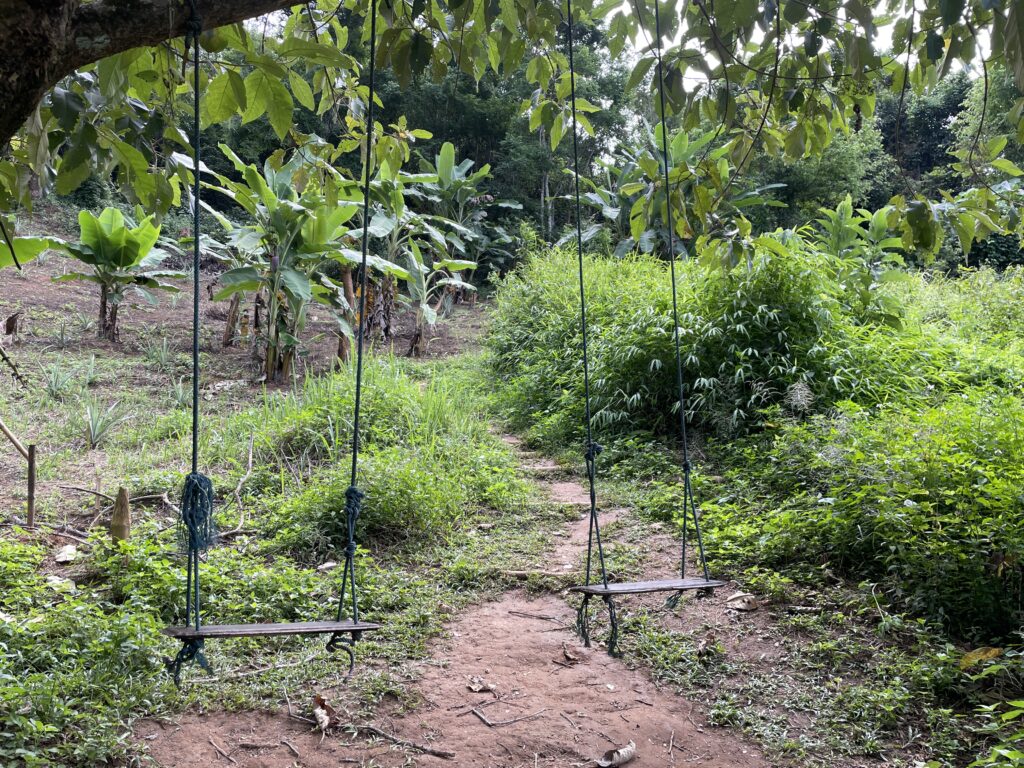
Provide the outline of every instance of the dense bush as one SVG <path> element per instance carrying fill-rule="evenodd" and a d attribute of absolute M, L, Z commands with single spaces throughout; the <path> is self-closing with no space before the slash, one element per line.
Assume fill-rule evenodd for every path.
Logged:
<path fill-rule="evenodd" d="M 1010 396 L 975 390 L 926 409 L 899 406 L 864 409 L 845 403 L 834 416 L 819 416 L 802 423 L 789 422 L 771 434 L 720 448 L 718 454 L 748 486 L 743 498 L 720 504 L 705 504 L 709 544 L 718 559 L 783 567 L 792 562 L 827 564 L 833 572 L 878 582 L 891 601 L 904 610 L 936 620 L 953 632 L 989 640 L 1006 636 L 1020 626 L 1024 537 L 1024 401 Z"/>
<path fill-rule="evenodd" d="M 745 432 L 759 424 L 762 410 L 778 403 L 799 414 L 821 408 L 844 397 L 876 400 L 911 395 L 942 379 L 942 351 L 932 339 L 917 335 L 907 344 L 894 329 L 875 326 L 843 309 L 839 267 L 829 256 L 811 250 L 799 236 L 787 235 L 774 242 L 774 249 L 758 248 L 747 262 L 731 269 L 711 268 L 694 259 L 678 265 L 681 338 L 691 414 L 698 424 L 726 434 Z M 671 433 L 677 406 L 668 265 L 649 258 L 618 260 L 589 256 L 585 266 L 595 425 L 606 432 Z M 490 342 L 495 368 L 507 384 L 504 394 L 514 423 L 531 428 L 536 438 L 558 444 L 579 433 L 582 422 L 582 364 L 578 290 L 573 253 L 557 250 L 535 255 L 499 285 Z"/>

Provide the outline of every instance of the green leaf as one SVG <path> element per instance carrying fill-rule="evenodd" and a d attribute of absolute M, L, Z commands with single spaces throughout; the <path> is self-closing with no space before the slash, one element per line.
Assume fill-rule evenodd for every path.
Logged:
<path fill-rule="evenodd" d="M 42 237 L 14 237 L 12 241 L 19 264 L 23 265 L 33 260 L 49 248 L 62 246 L 64 242 L 54 238 Z M 15 263 L 6 239 L 0 237 L 0 268 L 11 266 Z"/>
<path fill-rule="evenodd" d="M 314 95 L 310 86 L 305 79 L 295 72 L 291 70 L 289 72 L 289 81 L 294 99 L 302 106 L 310 111 L 316 111 L 316 105 Z"/>
<path fill-rule="evenodd" d="M 293 268 L 287 267 L 281 269 L 279 274 L 281 286 L 294 298 L 304 302 L 312 301 L 312 290 L 310 281 L 307 275 Z"/>
<path fill-rule="evenodd" d="M 998 158 L 991 163 L 996 168 L 1012 176 L 1016 177 L 1024 175 L 1024 171 L 1018 166 L 1007 158 Z"/>
<path fill-rule="evenodd" d="M 441 150 L 437 157 L 437 172 L 439 182 L 442 188 L 446 188 L 450 186 L 453 180 L 453 176 L 455 160 L 455 150 L 454 145 L 450 142 L 445 142 L 442 146 Z"/>
<path fill-rule="evenodd" d="M 213 79 L 204 93 L 202 99 L 204 124 L 208 125 L 225 122 L 237 113 L 239 106 L 235 89 L 232 84 L 229 72 L 224 72 Z"/>
<path fill-rule="evenodd" d="M 224 272 L 218 279 L 221 289 L 213 296 L 214 300 L 222 300 L 236 293 L 257 290 L 261 287 L 262 281 L 256 268 L 251 266 L 237 268 Z"/>
<path fill-rule="evenodd" d="M 275 133 L 282 140 L 288 133 L 293 124 L 292 119 L 294 103 L 291 95 L 281 82 L 275 79 L 268 79 L 269 93 L 267 99 L 267 112 L 270 123 Z"/>
<path fill-rule="evenodd" d="M 939 0 L 939 7 L 941 16 L 944 26 L 948 27 L 956 23 L 961 20 L 965 7 L 965 0 Z"/>

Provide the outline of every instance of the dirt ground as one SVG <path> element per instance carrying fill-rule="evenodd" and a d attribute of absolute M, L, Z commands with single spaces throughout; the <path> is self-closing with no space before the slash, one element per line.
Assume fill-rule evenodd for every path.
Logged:
<path fill-rule="evenodd" d="M 591 766 L 608 751 L 633 743 L 637 753 L 630 766 L 706 766 L 710 768 L 754 768 L 770 764 L 736 732 L 708 726 L 702 707 L 655 683 L 645 671 L 630 668 L 600 647 L 583 648 L 574 630 L 575 610 L 559 595 L 532 596 L 515 589 L 458 617 L 449 627 L 449 636 L 434 643 L 428 660 L 409 670 L 418 677 L 413 695 L 421 704 L 408 713 L 378 714 L 373 726 L 399 740 L 454 754 L 444 759 L 377 738 L 364 739 L 345 732 L 324 736 L 315 726 L 290 716 L 287 707 L 271 713 L 185 715 L 174 723 L 145 721 L 135 731 L 158 765 L 168 768 L 229 764 L 250 768 L 325 767 L 348 763 L 366 766 L 464 766 L 468 768 L 510 768 Z M 587 543 L 588 517 L 583 513 L 551 548 L 550 568 L 562 570 L 576 563 Z M 589 497 L 577 482 L 542 482 L 552 500 L 582 507 Z M 313 704 L 296 702 L 293 710 L 308 718 Z M 608 524 L 619 515 L 614 511 L 601 517 Z M 723 601 L 721 594 L 705 603 Z"/>

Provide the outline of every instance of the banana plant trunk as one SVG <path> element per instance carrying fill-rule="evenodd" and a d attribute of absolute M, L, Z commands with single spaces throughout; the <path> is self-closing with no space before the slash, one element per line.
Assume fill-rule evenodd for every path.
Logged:
<path fill-rule="evenodd" d="M 349 309 L 343 314 L 350 328 L 355 328 L 355 314 L 354 309 L 356 302 L 351 268 L 345 267 L 342 272 L 342 283 L 345 299 Z M 337 356 L 341 362 L 347 363 L 351 355 L 351 342 L 347 334 L 339 330 Z"/>
<path fill-rule="evenodd" d="M 117 341 L 117 322 L 118 304 L 111 301 L 109 295 L 109 288 L 105 285 L 101 285 L 99 313 L 97 332 L 99 338 L 113 342 Z"/>
<path fill-rule="evenodd" d="M 237 334 L 241 304 L 242 294 L 236 292 L 231 298 L 227 312 L 226 324 L 222 338 L 222 346 L 226 348 L 234 345 Z"/>

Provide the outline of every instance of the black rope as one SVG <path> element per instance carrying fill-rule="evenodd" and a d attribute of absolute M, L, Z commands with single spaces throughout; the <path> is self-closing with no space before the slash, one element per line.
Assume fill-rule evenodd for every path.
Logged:
<path fill-rule="evenodd" d="M 710 580 L 698 518 L 692 492 L 687 423 L 687 404 L 680 336 L 674 231 L 670 179 L 670 165 L 664 78 L 664 63 L 662 53 L 659 0 L 654 0 L 655 34 L 655 51 L 657 62 L 659 102 L 661 121 L 663 170 L 665 187 L 666 220 L 672 295 L 673 329 L 679 409 L 680 432 L 683 456 L 682 468 L 684 473 L 684 512 L 680 572 L 681 578 L 685 578 L 685 559 L 688 517 L 692 513 L 699 544 L 700 558 L 706 580 Z"/>
<path fill-rule="evenodd" d="M 603 449 L 593 438 L 591 397 L 589 367 L 588 328 L 585 291 L 581 204 L 579 181 L 578 125 L 576 101 L 573 18 L 572 0 L 567 0 L 567 40 L 569 67 L 572 126 L 572 153 L 574 176 L 574 195 L 580 305 L 581 340 L 583 364 L 586 441 L 584 455 L 588 477 L 590 508 L 585 580 L 587 585 L 591 584 L 593 550 L 596 543 L 601 578 L 604 587 L 609 585 L 597 510 L 596 491 L 596 459 Z M 588 624 L 588 599 L 586 595 L 579 610 L 577 623 L 580 635 L 587 647 L 590 643 Z M 605 597 L 612 624 L 612 637 L 617 637 L 617 627 L 613 605 L 610 597 Z"/>
<path fill-rule="evenodd" d="M 178 534 L 180 548 L 186 552 L 186 624 L 199 631 L 201 624 L 200 554 L 214 543 L 216 536 L 213 514 L 213 486 L 209 478 L 199 472 L 198 465 L 199 447 L 199 390 L 200 368 L 199 350 L 200 284 L 200 197 L 201 193 L 200 174 L 201 153 L 200 124 L 200 36 L 204 27 L 195 0 L 189 0 L 190 16 L 186 25 L 185 47 L 186 57 L 191 46 L 193 53 L 193 80 L 194 98 L 193 121 L 193 187 L 192 191 L 193 235 L 192 401 L 192 426 L 191 471 L 185 479 L 181 500 L 181 511 Z M 201 637 L 183 641 L 183 647 L 169 665 L 176 685 L 180 683 L 181 668 L 188 663 L 196 660 L 205 670 L 210 668 L 203 652 L 204 642 Z"/>
<path fill-rule="evenodd" d="M 354 561 L 356 550 L 355 532 L 364 497 L 357 484 L 360 443 L 360 428 L 366 299 L 368 288 L 368 261 L 371 181 L 373 165 L 372 161 L 375 112 L 375 65 L 377 38 L 377 0 L 371 0 L 370 13 L 370 45 L 368 65 L 368 92 L 366 122 L 366 140 L 363 185 L 363 227 L 361 245 L 359 316 L 357 331 L 356 367 L 350 484 L 346 492 L 345 510 L 347 529 L 347 541 L 342 584 L 337 613 L 338 621 L 342 620 L 347 590 L 351 592 L 351 616 L 353 624 L 357 624 L 359 620 L 358 600 Z M 328 643 L 328 650 L 335 650 L 342 641 L 336 633 Z M 354 644 L 360 634 L 353 631 L 349 644 Z"/>

